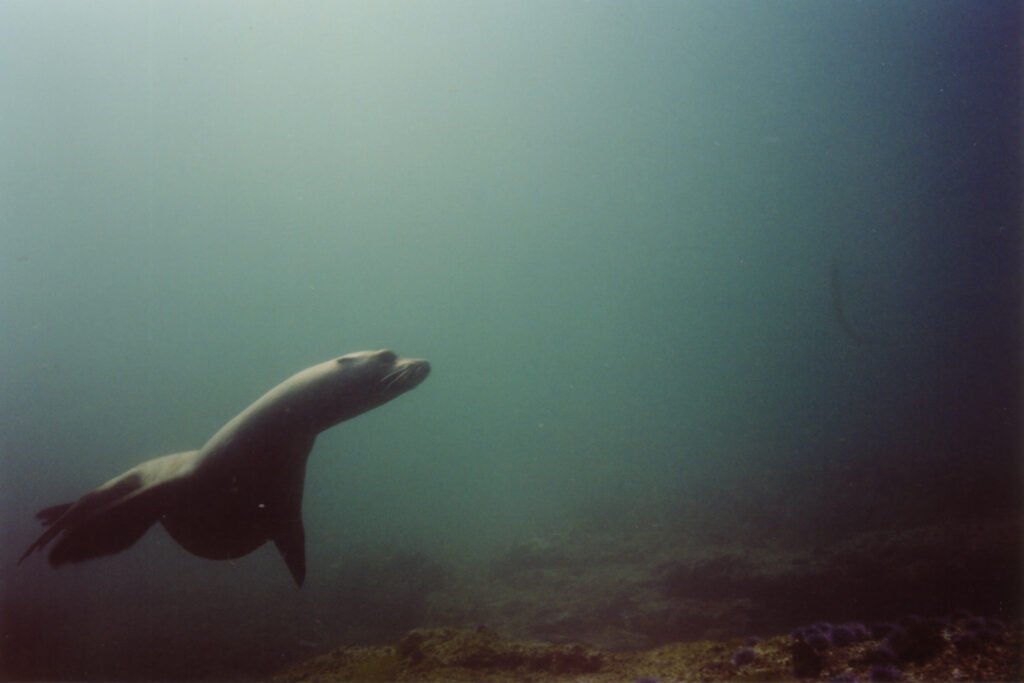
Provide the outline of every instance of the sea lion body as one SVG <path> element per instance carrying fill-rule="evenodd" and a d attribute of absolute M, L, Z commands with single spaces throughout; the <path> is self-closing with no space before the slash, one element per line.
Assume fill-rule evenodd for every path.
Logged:
<path fill-rule="evenodd" d="M 306 462 L 318 433 L 372 409 L 417 386 L 429 374 L 429 364 L 424 360 L 400 359 L 389 350 L 349 354 L 306 369 L 279 384 L 218 430 L 201 449 L 167 455 L 141 463 L 73 503 L 46 508 L 37 515 L 48 528 L 27 550 L 20 561 L 61 534 L 48 559 L 56 566 L 121 551 L 134 544 L 157 519 L 177 542 L 194 555 L 212 559 L 233 559 L 247 554 L 273 539 L 299 586 L 305 575 L 304 534 L 301 511 Z"/>

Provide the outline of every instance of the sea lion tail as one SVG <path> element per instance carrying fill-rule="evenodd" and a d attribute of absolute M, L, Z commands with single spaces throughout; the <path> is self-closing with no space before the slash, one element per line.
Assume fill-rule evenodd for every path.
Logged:
<path fill-rule="evenodd" d="M 67 503 L 46 508 L 36 514 L 36 518 L 40 520 L 43 526 L 50 526 L 74 505 L 74 503 Z"/>
<path fill-rule="evenodd" d="M 159 517 L 145 499 L 150 496 L 140 495 L 139 476 L 133 475 L 121 478 L 115 487 L 98 489 L 85 495 L 76 503 L 48 508 L 37 515 L 48 528 L 25 552 L 19 560 L 19 564 L 37 549 L 42 549 L 60 535 L 60 539 L 49 554 L 49 562 L 56 566 L 69 562 L 75 562 L 117 552 L 134 544 Z"/>
<path fill-rule="evenodd" d="M 67 503 L 46 508 L 37 513 L 36 518 L 40 520 L 43 526 L 49 527 L 66 513 L 69 509 L 73 507 L 74 503 Z M 48 530 L 28 548 L 18 561 L 18 565 L 35 550 L 46 545 L 58 532 L 52 532 L 52 530 Z"/>
<path fill-rule="evenodd" d="M 52 506 L 41 511 L 36 515 L 47 529 L 25 552 L 19 560 L 19 564 L 35 551 L 43 548 L 60 535 L 48 558 L 51 564 L 57 566 L 119 552 L 133 545 L 166 511 L 173 488 L 189 470 L 182 465 L 191 464 L 195 451 L 155 459 L 139 465 L 83 496 L 75 503 Z"/>

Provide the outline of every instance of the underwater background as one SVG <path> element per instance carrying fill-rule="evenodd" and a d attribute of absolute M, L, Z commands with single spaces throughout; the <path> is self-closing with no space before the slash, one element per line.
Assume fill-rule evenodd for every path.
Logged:
<path fill-rule="evenodd" d="M 392 641 L 413 626 L 514 623 L 524 637 L 586 639 L 636 605 L 605 609 L 586 624 L 549 618 L 543 631 L 496 608 L 481 617 L 473 607 L 524 570 L 559 573 L 559 594 L 596 602 L 557 548 L 601 547 L 587 566 L 628 561 L 668 604 L 687 597 L 681 559 L 728 547 L 734 558 L 816 550 L 874 534 L 926 529 L 942 558 L 956 557 L 978 582 L 938 590 L 908 606 L 887 592 L 872 611 L 942 613 L 959 607 L 1014 620 L 1020 616 L 1021 6 L 1015 1 L 785 2 L 35 2 L 5 0 L 0 7 L 0 669 L 7 679 L 257 678 L 341 643 Z M 411 394 L 321 435 L 309 461 L 304 506 L 309 575 L 298 591 L 272 544 L 238 561 L 213 562 L 188 555 L 157 526 L 127 552 L 54 571 L 40 555 L 15 563 L 39 532 L 36 511 L 75 498 L 144 459 L 196 447 L 270 387 L 302 368 L 350 351 L 384 348 L 432 362 L 431 377 Z M 711 632 L 677 618 L 601 631 L 608 647 L 642 646 Z M 790 628 L 817 613 L 809 608 L 760 620 L 762 630 Z M 751 627 L 726 613 L 710 635 L 741 635 Z M 880 595 L 867 577 L 859 595 Z M 530 604 L 529 580 L 515 588 Z"/>

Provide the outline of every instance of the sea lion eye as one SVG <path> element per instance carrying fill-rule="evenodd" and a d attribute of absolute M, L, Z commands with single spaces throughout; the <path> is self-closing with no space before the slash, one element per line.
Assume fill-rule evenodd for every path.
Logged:
<path fill-rule="evenodd" d="M 378 358 L 381 362 L 386 364 L 390 364 L 394 363 L 397 359 L 397 355 L 389 350 L 379 352 Z"/>

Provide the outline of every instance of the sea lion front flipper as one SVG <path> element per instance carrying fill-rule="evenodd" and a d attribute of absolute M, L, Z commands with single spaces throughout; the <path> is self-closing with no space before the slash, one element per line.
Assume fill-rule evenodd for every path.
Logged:
<path fill-rule="evenodd" d="M 301 516 L 297 516 L 290 522 L 285 530 L 274 539 L 275 544 L 281 554 L 299 588 L 303 583 L 306 570 L 304 528 Z"/>
<path fill-rule="evenodd" d="M 315 440 L 315 434 L 294 440 L 283 447 L 286 458 L 291 462 L 297 463 L 289 473 L 289 478 L 282 486 L 284 494 L 281 507 L 282 515 L 280 531 L 273 539 L 298 587 L 303 586 L 306 570 L 305 545 L 305 537 L 302 513 L 302 503 L 307 459 Z"/>
<path fill-rule="evenodd" d="M 161 457 L 142 463 L 83 496 L 76 503 L 54 506 L 41 511 L 38 516 L 47 529 L 23 554 L 19 563 L 34 551 L 44 547 L 58 536 L 60 537 L 49 556 L 50 563 L 56 566 L 118 552 L 133 545 L 165 511 L 178 482 L 189 473 L 197 452 L 191 451 Z"/>

